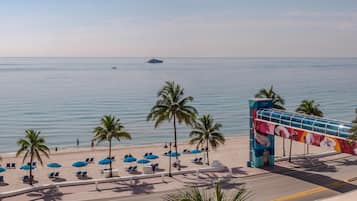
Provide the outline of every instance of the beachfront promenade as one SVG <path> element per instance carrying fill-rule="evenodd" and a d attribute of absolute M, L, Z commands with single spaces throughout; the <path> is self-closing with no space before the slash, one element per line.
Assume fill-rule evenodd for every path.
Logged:
<path fill-rule="evenodd" d="M 98 165 L 98 161 L 107 156 L 107 147 L 96 147 L 95 149 L 87 148 L 78 149 L 74 148 L 51 153 L 50 159 L 44 159 L 44 167 L 39 166 L 34 170 L 34 174 L 37 184 L 50 184 L 54 182 L 75 181 L 79 180 L 75 174 L 79 170 L 84 170 L 88 172 L 88 179 L 100 179 L 105 177 L 100 170 L 106 167 Z M 159 159 L 151 161 L 154 163 L 159 163 L 159 167 L 158 172 L 168 172 L 168 157 L 162 155 L 169 150 L 161 144 L 156 145 L 138 146 L 117 146 L 112 150 L 116 159 L 113 163 L 113 168 L 119 170 L 119 175 L 122 177 L 134 174 L 138 175 L 142 174 L 142 169 L 144 165 L 133 163 L 123 163 L 124 155 L 131 154 L 140 160 L 146 152 L 151 152 L 160 156 Z M 210 152 L 210 160 L 219 160 L 224 166 L 245 174 L 254 174 L 259 173 L 262 169 L 247 168 L 246 164 L 249 155 L 248 153 L 249 149 L 248 136 L 241 136 L 227 138 L 226 144 L 215 151 Z M 4 185 L 0 186 L 0 192 L 3 192 L 28 187 L 29 185 L 22 182 L 22 176 L 26 175 L 27 171 L 18 169 L 22 163 L 22 157 L 15 158 L 13 154 L 3 154 L 3 165 L 9 162 L 14 162 L 18 165 L 16 169 L 10 169 L 0 174 L 4 176 L 5 182 L 9 185 Z M 194 170 L 200 168 L 206 167 L 206 165 L 192 163 L 192 159 L 196 157 L 203 157 L 203 154 L 182 154 L 180 158 L 182 167 L 182 171 L 187 170 Z M 84 160 L 89 157 L 94 157 L 95 161 L 87 166 L 82 168 L 76 168 L 71 166 L 74 161 Z M 294 142 L 293 147 L 293 151 L 294 155 L 298 154 L 302 155 L 304 152 L 304 148 L 303 144 Z M 282 156 L 282 138 L 276 138 L 276 152 L 277 156 Z M 134 173 L 128 173 L 124 168 L 131 165 L 138 165 L 138 171 Z M 47 168 L 46 163 L 55 162 L 62 164 L 61 168 L 55 169 Z M 53 171 L 60 172 L 59 179 L 53 180 L 48 178 L 48 174 Z M 182 142 L 179 146 L 179 151 L 186 149 L 194 149 L 195 147 Z M 317 147 L 310 147 L 310 153 L 318 153 L 324 151 Z M 79 192 L 84 187 L 77 187 Z M 111 184 L 100 184 L 104 187 Z M 286 143 L 286 150 L 288 150 L 288 143 Z M 179 171 L 173 168 L 172 171 Z"/>

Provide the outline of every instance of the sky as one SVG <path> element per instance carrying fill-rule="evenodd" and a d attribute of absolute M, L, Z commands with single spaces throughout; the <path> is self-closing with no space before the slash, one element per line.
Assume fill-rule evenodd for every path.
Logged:
<path fill-rule="evenodd" d="M 333 57 L 357 57 L 357 0 L 215 0 L 63 0 L 59 1 L 51 0 L 0 0 L 0 57 L 155 57 Z"/>

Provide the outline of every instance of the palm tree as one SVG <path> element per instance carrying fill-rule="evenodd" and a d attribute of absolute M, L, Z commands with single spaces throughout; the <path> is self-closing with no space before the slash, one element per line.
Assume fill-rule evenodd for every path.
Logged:
<path fill-rule="evenodd" d="M 323 112 L 319 109 L 320 105 L 319 104 L 315 104 L 315 101 L 313 100 L 307 100 L 307 99 L 302 101 L 296 110 L 296 112 L 308 115 L 316 116 L 321 117 L 323 117 Z M 289 162 L 291 162 L 291 155 L 292 143 L 292 139 L 291 137 L 290 145 Z M 307 145 L 307 153 L 309 153 L 309 145 Z"/>
<path fill-rule="evenodd" d="M 201 190 L 196 187 L 194 187 L 188 190 L 184 191 L 180 191 L 176 193 L 169 194 L 163 198 L 166 201 L 245 201 L 249 199 L 250 199 L 251 195 L 249 191 L 248 191 L 244 188 L 239 189 L 233 192 L 231 196 L 227 196 L 225 192 L 223 192 L 220 184 L 216 184 L 215 187 L 214 192 L 210 194 L 206 191 Z"/>
<path fill-rule="evenodd" d="M 267 98 L 272 99 L 272 104 L 273 102 L 272 108 L 283 110 L 285 110 L 284 104 L 285 106 L 285 101 L 279 94 L 275 92 L 272 85 L 269 89 L 261 88 L 255 96 L 257 98 Z"/>
<path fill-rule="evenodd" d="M 214 151 L 220 144 L 224 144 L 225 140 L 225 139 L 223 135 L 220 131 L 220 127 L 221 129 L 222 125 L 218 123 L 215 123 L 213 118 L 209 115 L 204 115 L 198 120 L 200 121 L 196 122 L 194 127 L 190 134 L 191 139 L 189 143 L 192 144 L 197 144 L 197 147 L 201 147 L 205 146 L 206 150 L 207 159 L 207 163 L 209 166 L 209 145 L 211 146 Z"/>
<path fill-rule="evenodd" d="M 95 128 L 94 129 L 94 134 L 95 134 L 92 140 L 98 144 L 104 141 L 108 141 L 108 157 L 110 160 L 110 164 L 109 162 L 110 168 L 110 175 L 108 176 L 112 177 L 112 160 L 111 162 L 112 156 L 112 140 L 113 138 L 119 141 L 123 138 L 127 139 L 131 139 L 131 137 L 130 133 L 123 131 L 124 127 L 120 121 L 120 119 L 115 117 L 116 116 L 109 115 L 105 115 L 100 121 L 100 125 Z"/>
<path fill-rule="evenodd" d="M 48 158 L 49 158 L 49 154 L 50 150 L 49 149 L 45 144 L 45 139 L 42 137 L 40 137 L 40 131 L 37 131 L 31 129 L 25 130 L 25 138 L 23 138 L 19 139 L 17 143 L 20 147 L 16 154 L 17 158 L 20 154 L 25 153 L 23 157 L 23 164 L 27 158 L 30 157 L 30 164 L 32 165 L 34 160 L 37 159 L 40 164 L 43 165 L 43 162 L 40 154 L 42 153 L 44 155 Z M 29 182 L 31 186 L 33 182 L 32 170 L 32 166 L 29 171 Z"/>
<path fill-rule="evenodd" d="M 273 86 L 272 84 L 271 87 L 268 89 L 263 88 L 259 90 L 257 94 L 254 96 L 257 98 L 267 98 L 272 99 L 272 108 L 276 109 L 285 110 L 284 104 L 285 106 L 285 101 L 278 93 L 274 91 Z M 287 155 L 286 154 L 285 147 L 285 138 L 282 138 L 283 142 L 283 156 Z"/>
<path fill-rule="evenodd" d="M 357 115 L 356 117 L 353 121 L 352 119 L 352 123 L 356 124 L 350 129 L 350 131 L 352 134 L 353 135 L 349 136 L 349 140 L 352 142 L 357 141 Z M 357 108 L 355 111 L 356 115 L 357 113 Z"/>
<path fill-rule="evenodd" d="M 188 104 L 193 101 L 193 97 L 189 96 L 184 98 L 184 88 L 177 84 L 173 81 L 166 81 L 164 86 L 157 94 L 158 99 L 156 103 L 152 108 L 150 112 L 147 117 L 147 121 L 155 121 L 155 128 L 165 121 L 173 122 L 174 132 L 174 139 L 175 151 L 177 152 L 178 147 L 177 146 L 177 132 L 176 123 L 184 123 L 187 125 L 191 126 L 194 124 L 196 116 L 198 111 L 192 106 Z M 176 154 L 176 160 L 179 158 Z"/>

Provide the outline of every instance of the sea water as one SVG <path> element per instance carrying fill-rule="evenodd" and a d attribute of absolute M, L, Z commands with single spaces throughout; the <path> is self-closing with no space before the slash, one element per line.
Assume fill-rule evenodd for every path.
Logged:
<path fill-rule="evenodd" d="M 126 130 L 132 134 L 133 139 L 129 141 L 123 140 L 120 144 L 138 144 L 163 143 L 172 140 L 173 132 L 172 123 L 164 123 L 155 130 L 153 122 L 147 122 L 146 117 L 157 98 L 157 93 L 166 80 L 174 80 L 185 88 L 185 95 L 194 97 L 192 105 L 196 107 L 201 115 L 206 114 L 211 114 L 215 120 L 223 125 L 222 131 L 227 137 L 248 134 L 248 99 L 253 97 L 260 88 L 274 85 L 274 89 L 286 100 L 286 108 L 293 112 L 302 99 L 313 99 L 321 105 L 321 109 L 328 118 L 350 121 L 355 117 L 354 111 L 357 106 L 357 58 L 163 58 L 164 64 L 150 64 L 146 63 L 147 58 L 0 58 L 0 152 L 13 151 L 17 149 L 16 141 L 24 135 L 24 129 L 39 129 L 50 147 L 75 146 L 77 137 L 81 146 L 89 146 L 93 128 L 98 125 L 101 117 L 106 114 L 112 114 L 120 118 L 124 125 Z M 178 138 L 187 140 L 190 129 L 181 124 L 178 129 Z M 111 69 L 115 66 L 116 70 Z"/>

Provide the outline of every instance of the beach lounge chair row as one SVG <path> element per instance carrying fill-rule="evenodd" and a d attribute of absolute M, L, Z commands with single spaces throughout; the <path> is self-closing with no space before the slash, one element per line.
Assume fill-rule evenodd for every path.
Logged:
<path fill-rule="evenodd" d="M 164 153 L 165 156 L 171 153 L 171 151 L 169 151 L 167 152 Z"/>
<path fill-rule="evenodd" d="M 133 157 L 131 154 L 126 154 L 124 157 L 124 158 Z"/>
<path fill-rule="evenodd" d="M 93 163 L 94 162 L 94 158 L 92 156 L 91 158 L 87 158 L 86 157 L 85 162 L 89 163 Z"/>
<path fill-rule="evenodd" d="M 194 163 L 202 163 L 203 158 L 201 156 L 200 158 L 196 158 L 191 161 Z"/>
<path fill-rule="evenodd" d="M 15 169 L 16 167 L 16 163 L 7 163 L 6 166 L 7 169 L 12 169 L 10 168 Z"/>
<path fill-rule="evenodd" d="M 130 167 L 126 168 L 126 171 L 131 172 L 133 172 L 137 170 L 137 166 L 128 166 Z"/>
<path fill-rule="evenodd" d="M 0 184 L 3 183 L 4 183 L 4 176 L 0 176 Z"/>
<path fill-rule="evenodd" d="M 48 178 L 55 178 L 59 177 L 59 172 L 52 172 L 48 174 Z"/>
<path fill-rule="evenodd" d="M 77 177 L 87 177 L 87 171 L 77 171 L 76 174 Z"/>
<path fill-rule="evenodd" d="M 115 160 L 115 156 L 110 157 L 112 158 L 106 157 L 106 159 L 109 159 L 113 161 Z"/>
<path fill-rule="evenodd" d="M 144 157 L 150 156 L 148 155 L 152 155 L 151 151 L 150 153 L 146 153 L 145 152 Z"/>
<path fill-rule="evenodd" d="M 186 149 L 184 149 L 182 153 L 185 154 L 191 153 L 190 152 L 190 150 Z"/>
<path fill-rule="evenodd" d="M 29 166 L 36 167 L 36 162 L 32 162 L 32 166 L 30 162 L 28 162 L 27 165 Z"/>

